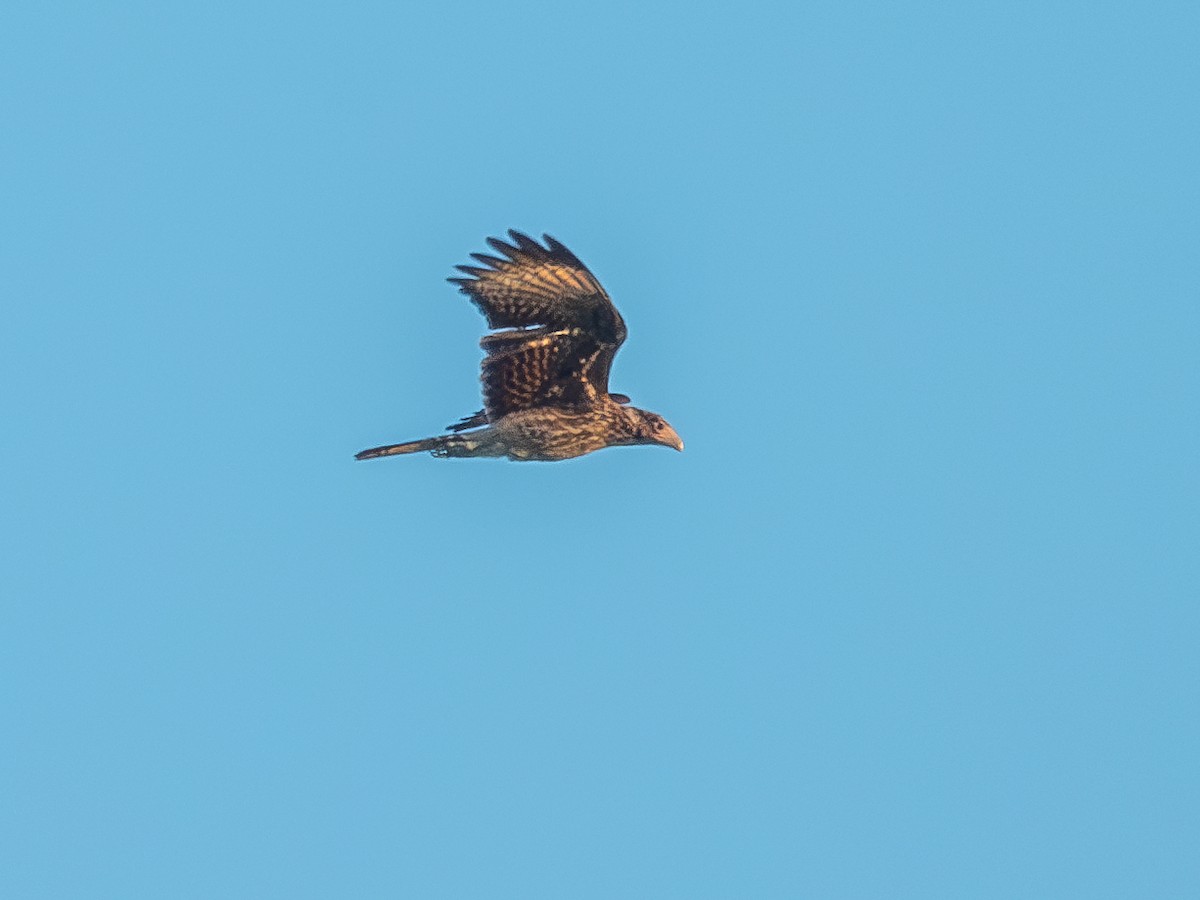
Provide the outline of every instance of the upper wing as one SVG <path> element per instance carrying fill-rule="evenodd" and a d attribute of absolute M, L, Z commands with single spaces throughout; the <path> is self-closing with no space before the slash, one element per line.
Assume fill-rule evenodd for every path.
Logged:
<path fill-rule="evenodd" d="M 473 258 L 487 267 L 458 266 L 468 277 L 449 278 L 485 313 L 490 328 L 527 327 L 541 325 L 581 329 L 598 341 L 618 346 L 625 338 L 626 330 L 622 319 L 596 278 L 572 252 L 552 237 L 545 235 L 546 248 L 522 233 L 510 230 L 511 245 L 492 237 L 487 243 L 505 258 L 471 253 Z"/>
<path fill-rule="evenodd" d="M 489 244 L 505 258 L 471 254 L 488 267 L 458 266 L 469 277 L 449 279 L 483 311 L 491 328 L 513 329 L 486 336 L 481 343 L 488 354 L 481 366 L 485 407 L 490 421 L 512 410 L 544 405 L 573 406 L 590 404 L 607 395 L 609 370 L 614 355 L 627 334 L 624 322 L 596 278 L 565 246 L 547 235 L 545 247 L 520 232 L 509 231 L 512 245 L 491 237 Z"/>

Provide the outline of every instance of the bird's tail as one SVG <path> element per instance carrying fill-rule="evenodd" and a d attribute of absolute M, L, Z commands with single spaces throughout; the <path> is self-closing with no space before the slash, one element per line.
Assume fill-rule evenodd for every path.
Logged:
<path fill-rule="evenodd" d="M 427 451 L 442 452 L 437 455 L 445 455 L 448 440 L 449 436 L 440 436 L 414 441 L 371 448 L 360 452 L 355 455 L 356 460 L 362 460 L 394 455 L 415 453 Z"/>

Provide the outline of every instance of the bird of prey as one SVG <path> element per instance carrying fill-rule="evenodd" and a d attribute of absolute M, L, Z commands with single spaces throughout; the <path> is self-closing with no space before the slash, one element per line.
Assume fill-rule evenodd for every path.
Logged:
<path fill-rule="evenodd" d="M 357 460 L 427 451 L 438 457 L 506 457 L 512 460 L 562 461 L 611 446 L 649 444 L 684 449 L 679 435 L 660 415 L 633 407 L 628 396 L 609 392 L 609 372 L 615 354 L 626 337 L 626 325 L 597 279 L 569 249 L 547 234 L 543 245 L 522 233 L 509 230 L 510 243 L 491 237 L 487 243 L 500 255 L 470 254 L 481 266 L 457 266 L 466 277 L 448 278 L 477 305 L 493 331 L 481 339 L 483 409 L 448 427 L 449 434 L 364 450 L 356 455 Z"/>

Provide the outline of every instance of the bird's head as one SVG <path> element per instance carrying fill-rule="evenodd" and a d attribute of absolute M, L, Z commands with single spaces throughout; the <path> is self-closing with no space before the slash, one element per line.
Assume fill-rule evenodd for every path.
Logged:
<path fill-rule="evenodd" d="M 631 421 L 635 437 L 633 443 L 640 444 L 655 444 L 673 448 L 679 451 L 684 449 L 683 441 L 672 427 L 663 417 L 655 413 L 631 407 L 623 407 L 624 411 Z"/>

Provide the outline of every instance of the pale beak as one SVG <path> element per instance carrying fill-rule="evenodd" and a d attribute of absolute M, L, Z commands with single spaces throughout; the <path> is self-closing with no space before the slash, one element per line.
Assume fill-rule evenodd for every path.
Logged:
<path fill-rule="evenodd" d="M 678 451 L 683 451 L 684 447 L 684 443 L 677 433 L 667 425 L 660 437 L 659 443 L 665 446 L 674 448 Z"/>

